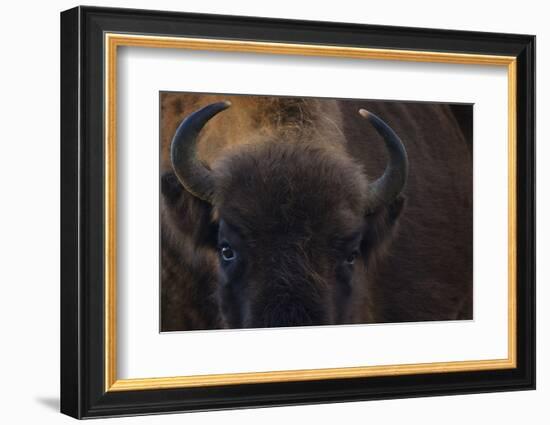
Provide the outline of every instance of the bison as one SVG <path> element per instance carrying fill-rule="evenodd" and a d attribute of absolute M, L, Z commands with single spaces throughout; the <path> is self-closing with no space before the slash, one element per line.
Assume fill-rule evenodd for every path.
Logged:
<path fill-rule="evenodd" d="M 163 94 L 163 121 L 161 199 L 161 246 L 162 330 L 244 328 L 463 319 L 472 318 L 472 186 L 471 117 L 466 106 L 396 102 L 368 102 L 303 98 Z"/>

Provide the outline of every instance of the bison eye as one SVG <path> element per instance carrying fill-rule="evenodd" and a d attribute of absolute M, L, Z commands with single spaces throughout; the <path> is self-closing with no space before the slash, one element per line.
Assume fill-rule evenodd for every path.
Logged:
<path fill-rule="evenodd" d="M 358 256 L 358 251 L 353 251 L 345 260 L 346 264 L 351 265 L 353 265 L 355 261 Z"/>
<path fill-rule="evenodd" d="M 236 253 L 230 246 L 226 244 L 221 247 L 220 252 L 223 260 L 226 261 L 233 261 L 236 257 Z"/>

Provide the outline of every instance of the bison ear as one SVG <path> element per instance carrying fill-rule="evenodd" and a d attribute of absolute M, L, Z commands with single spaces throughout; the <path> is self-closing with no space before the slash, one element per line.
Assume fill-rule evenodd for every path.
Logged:
<path fill-rule="evenodd" d="M 163 236 L 171 238 L 174 242 L 179 243 L 191 242 L 196 246 L 206 247 L 216 249 L 217 241 L 218 225 L 212 219 L 212 207 L 208 202 L 196 197 L 189 192 L 182 186 L 174 172 L 165 172 L 161 177 L 161 182 L 160 186 L 161 196 L 161 227 Z"/>
<path fill-rule="evenodd" d="M 398 195 L 393 202 L 380 208 L 372 213 L 366 216 L 366 231 L 363 240 L 362 247 L 362 252 L 367 255 L 368 261 L 380 259 L 385 253 L 398 227 L 399 219 L 406 203 L 406 198 L 402 195 Z"/>

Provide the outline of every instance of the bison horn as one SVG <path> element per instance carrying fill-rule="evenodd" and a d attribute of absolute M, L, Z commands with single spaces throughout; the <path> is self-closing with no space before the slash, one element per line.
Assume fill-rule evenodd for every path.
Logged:
<path fill-rule="evenodd" d="M 369 210 L 371 212 L 383 205 L 389 205 L 401 192 L 406 182 L 408 173 L 408 155 L 402 142 L 395 132 L 381 119 L 374 114 L 364 109 L 360 109 L 359 114 L 370 122 L 384 139 L 386 148 L 389 155 L 389 161 L 382 176 L 370 184 L 370 194 L 371 204 Z"/>
<path fill-rule="evenodd" d="M 185 189 L 195 196 L 212 204 L 215 184 L 209 168 L 197 158 L 197 141 L 199 133 L 209 120 L 222 111 L 228 108 L 232 104 L 228 101 L 224 101 L 208 105 L 190 115 L 181 122 L 177 129 L 171 144 L 171 160 L 173 168 L 178 179 Z"/>

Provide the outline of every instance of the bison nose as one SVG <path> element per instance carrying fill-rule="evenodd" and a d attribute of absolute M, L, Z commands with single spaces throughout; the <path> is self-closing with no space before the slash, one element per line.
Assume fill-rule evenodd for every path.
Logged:
<path fill-rule="evenodd" d="M 271 303 L 261 310 L 262 312 L 260 316 L 256 318 L 256 327 L 276 327 L 299 326 L 306 326 L 327 324 L 322 311 L 306 306 L 303 302 L 288 300 Z"/>

